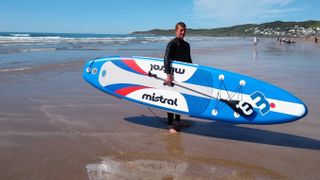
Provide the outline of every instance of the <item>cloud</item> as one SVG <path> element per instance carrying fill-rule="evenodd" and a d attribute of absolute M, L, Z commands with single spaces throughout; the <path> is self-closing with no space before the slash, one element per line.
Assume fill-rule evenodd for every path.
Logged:
<path fill-rule="evenodd" d="M 232 25 L 246 23 L 255 23 L 283 17 L 287 17 L 294 13 L 300 12 L 304 10 L 303 7 L 293 7 L 292 5 L 294 0 L 193 0 L 193 13 L 191 17 L 196 20 L 202 21 L 206 21 L 210 24 L 215 24 L 223 26 L 228 25 Z"/>

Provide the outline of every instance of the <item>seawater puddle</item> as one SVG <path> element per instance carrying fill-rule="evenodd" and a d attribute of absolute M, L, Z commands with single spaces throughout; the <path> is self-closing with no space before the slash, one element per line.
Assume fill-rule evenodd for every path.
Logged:
<path fill-rule="evenodd" d="M 105 158 L 101 163 L 95 164 L 88 164 L 86 167 L 89 179 L 91 180 L 110 179 L 153 179 L 162 179 L 166 178 L 170 179 L 179 177 L 185 173 L 188 167 L 188 164 L 183 162 L 170 161 L 150 160 L 143 159 L 126 161 L 120 161 L 115 159 L 109 158 Z"/>
<path fill-rule="evenodd" d="M 111 157 L 104 157 L 101 162 L 89 164 L 85 165 L 89 180 L 122 179 L 175 179 L 179 180 L 198 179 L 254 179 L 284 179 L 286 178 L 275 171 L 242 162 L 230 160 L 218 159 L 207 157 L 196 157 L 192 156 L 188 157 L 184 156 L 172 157 L 165 154 L 162 155 L 158 154 L 139 154 L 134 153 L 127 157 L 122 157 L 127 155 L 122 155 Z"/>

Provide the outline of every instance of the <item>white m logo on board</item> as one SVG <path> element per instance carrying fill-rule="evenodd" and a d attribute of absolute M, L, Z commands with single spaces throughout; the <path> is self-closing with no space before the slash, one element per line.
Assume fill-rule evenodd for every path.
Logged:
<path fill-rule="evenodd" d="M 260 109 L 260 113 L 264 116 L 266 114 L 270 111 L 270 107 L 269 103 L 266 99 L 263 93 L 257 91 L 250 95 L 251 98 L 259 109 Z"/>

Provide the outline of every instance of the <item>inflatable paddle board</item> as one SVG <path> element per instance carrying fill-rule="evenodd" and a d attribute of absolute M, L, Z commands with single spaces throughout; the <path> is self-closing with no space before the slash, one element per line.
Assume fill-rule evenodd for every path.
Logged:
<path fill-rule="evenodd" d="M 108 94 L 133 102 L 163 110 L 195 117 L 235 123 L 254 124 L 271 124 L 284 123 L 294 121 L 304 117 L 307 113 L 307 108 L 303 102 L 293 95 L 286 91 L 270 84 L 250 77 L 214 68 L 205 66 L 174 61 L 172 65 L 174 72 L 174 79 L 173 83 L 168 85 L 163 83 L 167 75 L 164 72 L 163 59 L 144 57 L 110 57 L 106 58 L 98 58 L 90 61 L 84 66 L 83 78 L 94 87 Z"/>

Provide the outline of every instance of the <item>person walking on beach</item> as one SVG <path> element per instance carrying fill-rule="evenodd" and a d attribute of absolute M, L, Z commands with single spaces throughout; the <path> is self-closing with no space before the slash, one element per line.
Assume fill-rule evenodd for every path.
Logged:
<path fill-rule="evenodd" d="M 254 46 L 256 46 L 258 43 L 258 39 L 259 38 L 255 37 L 254 36 L 253 41 Z"/>
<path fill-rule="evenodd" d="M 175 33 L 176 37 L 169 42 L 167 46 L 164 58 L 164 70 L 167 75 L 165 82 L 165 84 L 170 85 L 171 85 L 173 80 L 174 80 L 174 70 L 171 66 L 173 60 L 178 61 L 186 62 L 188 63 L 192 63 L 190 52 L 190 47 L 189 43 L 184 40 L 186 33 L 187 28 L 185 23 L 181 22 L 178 22 L 175 27 Z M 180 122 L 180 115 L 169 112 L 167 113 L 169 129 L 170 133 L 177 133 L 176 125 L 181 123 Z M 174 125 L 174 120 L 176 121 Z"/>

